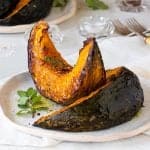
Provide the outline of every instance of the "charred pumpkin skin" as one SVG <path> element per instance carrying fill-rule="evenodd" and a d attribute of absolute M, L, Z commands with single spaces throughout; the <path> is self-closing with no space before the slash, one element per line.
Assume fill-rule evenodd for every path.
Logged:
<path fill-rule="evenodd" d="M 0 18 L 6 17 L 4 16 L 8 14 L 8 12 L 9 12 L 14 8 L 19 0 L 0 0 Z"/>
<path fill-rule="evenodd" d="M 131 120 L 136 114 L 142 106 L 144 100 L 143 91 L 141 87 L 138 79 L 134 73 L 127 69 L 123 67 L 112 70 L 106 71 L 107 79 L 107 83 L 103 86 L 95 91 L 84 97 L 78 100 L 72 104 L 52 113 L 42 117 L 34 123 L 34 126 L 43 127 L 41 128 L 69 131 L 77 132 L 82 131 L 89 131 L 98 130 L 111 127 L 122 123 Z"/>
<path fill-rule="evenodd" d="M 67 105 L 75 101 L 75 100 L 88 94 L 99 87 L 104 84 L 106 80 L 106 76 L 104 67 L 101 55 L 99 49 L 95 40 L 91 38 L 84 42 L 84 46 L 80 51 L 79 57 L 75 66 L 73 67 L 68 64 L 61 56 L 54 46 L 48 34 L 48 26 L 45 22 L 41 21 L 32 30 L 28 44 L 28 58 L 29 70 L 37 88 L 42 95 L 59 103 Z"/>
<path fill-rule="evenodd" d="M 10 13 L 2 19 L 0 19 L 0 25 L 10 26 L 12 25 L 27 24 L 38 21 L 39 20 L 45 17 L 46 17 L 50 10 L 51 9 L 53 0 L 20 0 L 17 4 L 16 6 L 11 13 Z M 20 3 L 21 3 L 23 4 L 20 5 Z M 18 7 L 19 4 L 19 8 Z"/>

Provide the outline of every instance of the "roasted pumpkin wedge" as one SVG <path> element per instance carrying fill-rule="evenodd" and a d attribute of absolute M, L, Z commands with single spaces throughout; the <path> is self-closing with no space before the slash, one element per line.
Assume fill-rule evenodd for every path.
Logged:
<path fill-rule="evenodd" d="M 6 14 L 7 16 L 8 12 L 10 12 L 16 5 L 19 0 L 0 0 L 0 18 L 3 18 Z"/>
<path fill-rule="evenodd" d="M 31 0 L 20 0 L 17 4 L 15 8 L 16 9 L 12 9 L 14 10 L 6 17 L 6 19 L 11 17 L 15 15 L 17 13 L 23 8 L 29 4 L 30 1 L 31 3 Z"/>
<path fill-rule="evenodd" d="M 106 71 L 107 80 L 106 84 L 98 88 L 87 96 L 85 96 L 79 99 L 72 104 L 68 106 L 61 108 L 61 109 L 48 114 L 38 119 L 34 124 L 34 126 L 42 127 L 43 128 L 60 130 L 77 132 L 80 131 L 89 131 L 102 129 L 111 127 L 122 123 L 131 119 L 139 110 L 142 106 L 144 100 L 143 91 L 136 75 L 132 72 L 124 67 L 120 67 L 115 69 Z"/>
<path fill-rule="evenodd" d="M 54 46 L 48 34 L 48 25 L 45 21 L 41 21 L 36 24 L 32 30 L 28 43 L 28 58 L 29 70 L 37 88 L 42 95 L 59 103 L 67 105 L 73 102 L 77 99 L 87 95 L 101 86 L 106 83 L 106 76 L 104 67 L 101 55 L 97 44 L 95 39 L 91 38 L 85 41 L 83 47 L 80 51 L 79 57 L 75 66 L 73 67 L 66 62 L 61 56 Z"/>
<path fill-rule="evenodd" d="M 51 8 L 53 0 L 19 0 L 19 1 L 15 7 L 8 15 L 1 19 L 0 20 L 0 25 L 14 25 L 23 24 L 27 24 L 40 20 L 40 19 L 45 17 L 49 12 Z"/>

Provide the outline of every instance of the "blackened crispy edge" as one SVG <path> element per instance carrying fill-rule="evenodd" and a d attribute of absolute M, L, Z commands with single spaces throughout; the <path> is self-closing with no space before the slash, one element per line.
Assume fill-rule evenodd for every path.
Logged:
<path fill-rule="evenodd" d="M 0 25 L 11 26 L 13 25 L 28 24 L 38 21 L 41 19 L 42 19 L 47 16 L 51 9 L 53 0 L 32 0 L 32 1 L 27 4 L 29 5 L 27 5 L 14 15 L 10 17 L 2 19 L 0 19 Z"/>
<path fill-rule="evenodd" d="M 137 77 L 134 73 L 127 69 L 123 67 L 122 67 L 117 75 L 112 75 L 108 78 L 107 79 L 108 84 L 101 88 L 97 94 L 90 98 L 85 100 L 78 104 L 77 100 L 75 103 L 77 104 L 72 104 L 72 107 L 68 106 L 59 110 L 58 111 L 44 117 L 42 117 L 33 124 L 35 126 L 41 127 L 42 128 L 59 130 L 76 132 L 83 131 L 90 131 L 103 129 L 108 128 L 115 126 L 132 119 L 143 105 L 144 99 L 143 91 L 141 87 L 140 83 Z M 111 70 L 106 72 L 106 74 L 111 71 Z"/>

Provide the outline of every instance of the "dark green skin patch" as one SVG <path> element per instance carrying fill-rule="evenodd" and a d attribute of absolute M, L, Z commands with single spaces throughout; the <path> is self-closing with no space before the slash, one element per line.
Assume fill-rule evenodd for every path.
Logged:
<path fill-rule="evenodd" d="M 14 15 L 8 18 L 4 19 L 0 19 L 0 25 L 10 26 L 12 25 L 27 24 L 32 23 L 38 21 L 43 18 L 47 16 L 50 11 L 50 8 L 51 10 L 53 0 L 32 0 L 32 1 L 18 12 Z"/>
<path fill-rule="evenodd" d="M 56 115 L 48 115 L 50 116 L 39 120 L 34 123 L 34 126 L 37 126 L 42 128 L 60 130 L 76 132 L 83 131 L 90 131 L 103 129 L 112 127 L 113 126 L 118 125 L 124 122 L 131 120 L 137 113 L 143 105 L 144 99 L 143 91 L 141 87 L 140 83 L 137 77 L 134 73 L 129 70 L 125 68 L 122 68 L 122 70 L 119 76 L 115 77 L 115 75 L 108 78 L 106 82 L 111 81 L 113 82 L 107 86 L 100 91 L 97 95 L 77 105 Z"/>
<path fill-rule="evenodd" d="M 4 18 L 6 15 L 12 11 L 12 9 L 14 9 L 18 1 L 19 3 L 19 0 L 18 0 L 0 0 L 0 18 Z"/>

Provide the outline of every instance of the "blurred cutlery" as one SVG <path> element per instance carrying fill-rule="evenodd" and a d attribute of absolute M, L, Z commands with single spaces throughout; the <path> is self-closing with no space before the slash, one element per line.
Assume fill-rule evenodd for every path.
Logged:
<path fill-rule="evenodd" d="M 127 20 L 127 24 L 131 31 L 133 31 L 137 33 L 143 37 L 144 37 L 144 39 L 145 43 L 150 44 L 150 36 L 146 35 L 146 33 L 150 33 L 150 31 L 149 31 L 142 25 L 134 18 L 131 18 Z"/>
<path fill-rule="evenodd" d="M 119 34 L 126 36 L 135 36 L 135 33 L 134 33 L 125 25 L 118 19 L 116 19 L 112 21 L 115 27 L 116 32 Z"/>

